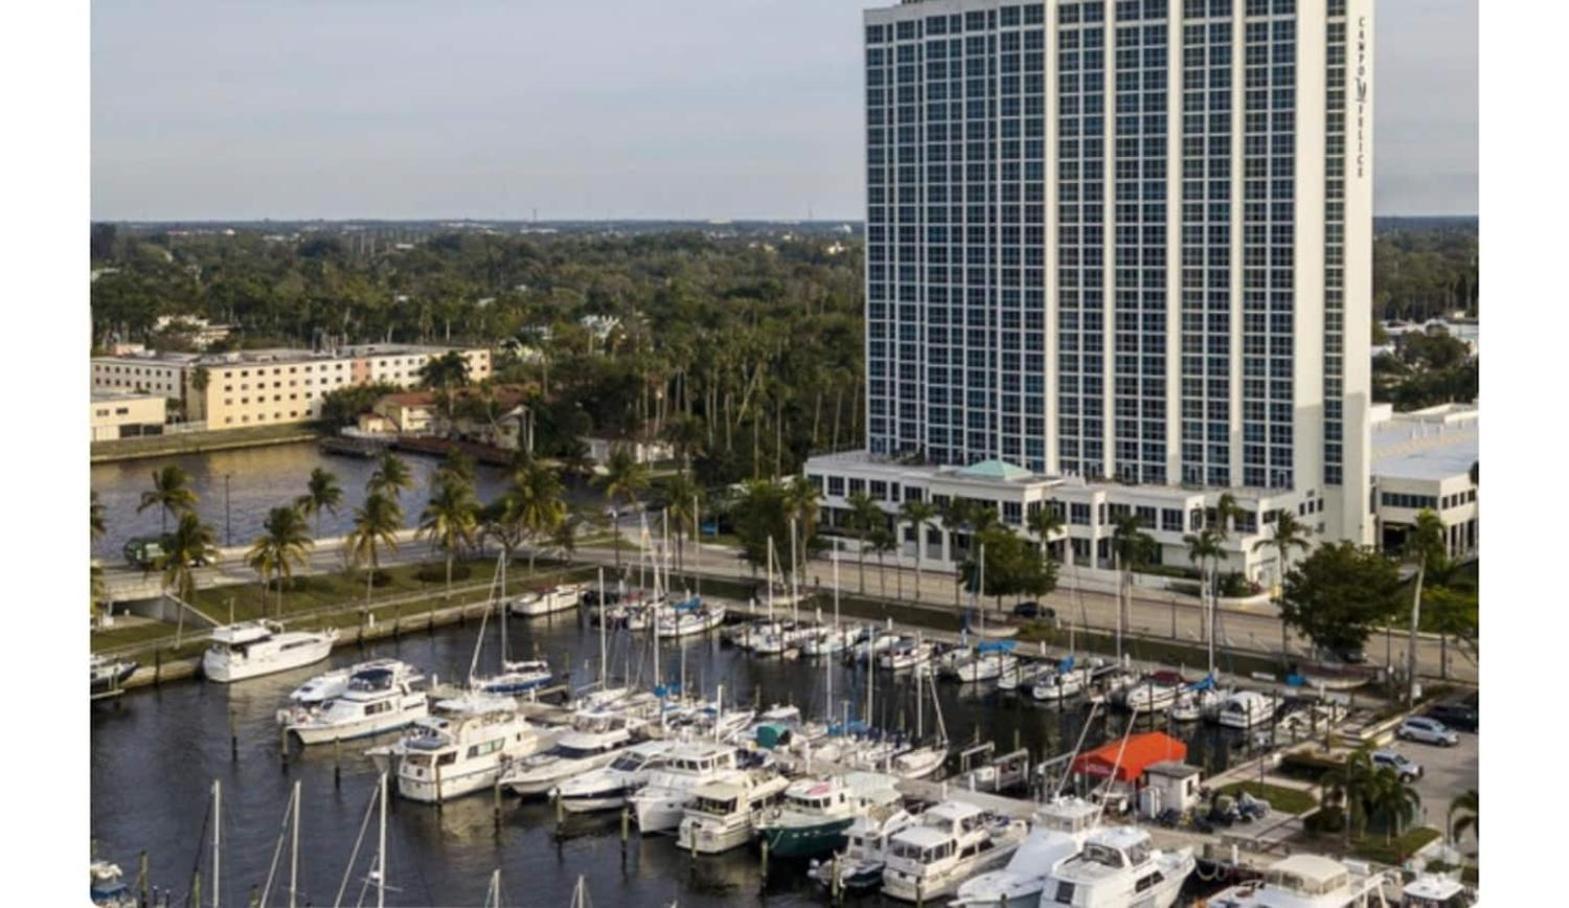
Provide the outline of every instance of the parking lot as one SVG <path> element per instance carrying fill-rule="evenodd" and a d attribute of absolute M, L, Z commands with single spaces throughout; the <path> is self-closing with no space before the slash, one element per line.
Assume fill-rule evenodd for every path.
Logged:
<path fill-rule="evenodd" d="M 1478 737 L 1476 733 L 1460 732 L 1460 743 L 1452 748 L 1405 741 L 1397 741 L 1388 748 L 1420 764 L 1425 770 L 1423 776 L 1415 785 L 1422 800 L 1421 822 L 1441 830 L 1446 830 L 1450 802 L 1458 795 L 1470 789 L 1479 787 Z M 1475 847 L 1469 835 L 1463 849 L 1469 852 Z"/>

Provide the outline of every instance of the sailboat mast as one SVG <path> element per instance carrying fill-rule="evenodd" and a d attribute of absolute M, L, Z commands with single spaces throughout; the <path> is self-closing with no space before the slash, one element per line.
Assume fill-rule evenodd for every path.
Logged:
<path fill-rule="evenodd" d="M 604 569 L 602 565 L 598 569 L 599 646 L 600 650 L 600 688 L 605 689 L 607 682 L 607 635 L 606 627 L 607 621 L 606 594 L 604 580 Z"/>
<path fill-rule="evenodd" d="M 694 558 L 697 563 L 692 570 L 692 576 L 694 580 L 694 593 L 700 597 L 701 589 L 701 571 L 696 568 L 701 568 L 701 527 L 699 515 L 699 496 L 694 493 L 692 502 L 693 508 L 693 524 Z"/>
<path fill-rule="evenodd" d="M 498 618 L 501 632 L 501 659 L 504 671 L 504 666 L 510 655 L 507 634 L 507 608 L 506 604 L 507 588 L 507 559 L 505 547 L 499 556 L 500 590 L 496 601 L 499 608 Z"/>
<path fill-rule="evenodd" d="M 790 587 L 792 618 L 799 621 L 799 615 L 798 611 L 799 599 L 797 577 L 799 570 L 799 566 L 796 541 L 796 518 L 790 517 L 789 524 L 791 565 L 790 578 Z"/>
<path fill-rule="evenodd" d="M 773 591 L 773 578 L 774 560 L 773 539 L 770 534 L 767 543 L 767 570 L 766 579 L 768 619 L 772 624 L 774 614 Z"/>
<path fill-rule="evenodd" d="M 220 908 L 221 884 L 220 870 L 221 862 L 221 780 L 215 779 L 212 785 L 213 813 L 212 868 L 212 908 Z"/>
<path fill-rule="evenodd" d="M 296 779 L 293 789 L 290 877 L 288 907 L 296 908 L 298 874 L 300 809 L 302 805 L 301 796 L 301 782 Z"/>
<path fill-rule="evenodd" d="M 869 727 L 873 719 L 873 705 L 875 669 L 874 659 L 875 655 L 875 644 L 879 632 L 874 624 L 870 629 L 867 638 L 867 691 L 866 722 Z"/>
<path fill-rule="evenodd" d="M 836 545 L 834 550 L 833 565 L 833 592 L 834 614 L 834 626 L 836 635 L 839 631 L 840 622 L 839 575 L 839 551 Z"/>
<path fill-rule="evenodd" d="M 387 785 L 387 773 L 383 771 L 380 775 L 379 788 L 379 814 L 378 847 L 376 864 L 377 870 L 377 908 L 384 908 L 385 901 L 386 871 L 386 839 Z"/>
<path fill-rule="evenodd" d="M 917 678 L 916 689 L 916 736 L 915 740 L 918 744 L 923 736 L 923 718 L 922 685 L 918 676 Z M 916 653 L 918 658 L 920 651 L 920 642 L 918 634 L 916 646 Z"/>

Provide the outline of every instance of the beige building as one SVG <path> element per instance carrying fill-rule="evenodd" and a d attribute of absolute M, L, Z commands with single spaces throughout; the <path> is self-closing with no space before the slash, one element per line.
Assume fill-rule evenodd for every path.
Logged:
<path fill-rule="evenodd" d="M 130 437 L 161 434 L 166 418 L 166 398 L 159 394 L 130 391 L 94 391 L 91 396 L 90 409 L 91 440 L 95 442 Z"/>
<path fill-rule="evenodd" d="M 389 344 L 344 347 L 324 352 L 284 348 L 256 350 L 211 355 L 163 354 L 93 358 L 92 366 L 93 390 L 143 390 L 181 401 L 186 420 L 216 430 L 313 420 L 320 416 L 322 399 L 327 393 L 347 387 L 382 382 L 403 388 L 417 385 L 421 366 L 451 348 Z M 488 348 L 461 349 L 470 365 L 469 379 L 476 382 L 491 376 L 491 363 Z"/>

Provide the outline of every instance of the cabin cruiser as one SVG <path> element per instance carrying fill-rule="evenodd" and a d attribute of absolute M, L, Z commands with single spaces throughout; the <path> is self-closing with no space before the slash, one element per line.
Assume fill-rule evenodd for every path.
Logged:
<path fill-rule="evenodd" d="M 1262 878 L 1225 889 L 1208 900 L 1208 908 L 1371 908 L 1388 904 L 1383 896 L 1385 874 L 1373 870 L 1369 865 L 1352 861 L 1343 862 L 1314 854 L 1296 854 L 1280 860 L 1266 869 Z"/>
<path fill-rule="evenodd" d="M 1017 657 L 1005 652 L 994 651 L 990 652 L 979 652 L 971 659 L 960 663 L 949 676 L 963 683 L 970 683 L 993 680 L 1016 671 L 1018 663 Z"/>
<path fill-rule="evenodd" d="M 724 624 L 726 610 L 719 606 L 705 606 L 699 597 L 693 596 L 657 616 L 654 625 L 656 636 L 663 638 L 675 638 L 707 632 Z"/>
<path fill-rule="evenodd" d="M 214 629 L 211 636 L 212 644 L 202 657 L 203 674 L 210 680 L 222 683 L 229 683 L 301 667 L 321 661 L 329 655 L 338 637 L 338 630 L 333 628 L 322 631 L 287 631 L 279 624 L 270 620 L 232 624 Z"/>
<path fill-rule="evenodd" d="M 507 603 L 507 613 L 521 617 L 534 617 L 572 609 L 578 607 L 582 599 L 583 587 L 579 584 L 562 584 L 549 589 L 525 592 Z"/>
<path fill-rule="evenodd" d="M 998 689 L 1004 691 L 1031 690 L 1038 679 L 1042 678 L 1053 671 L 1052 667 L 1045 663 L 1038 662 L 1028 663 L 1022 660 L 1016 660 L 1013 669 L 998 677 Z"/>
<path fill-rule="evenodd" d="M 567 813 L 580 813 L 617 809 L 626 805 L 629 796 L 643 786 L 653 769 L 658 766 L 676 742 L 665 740 L 650 740 L 629 747 L 621 751 L 607 766 L 562 780 L 550 794 Z"/>
<path fill-rule="evenodd" d="M 508 762 L 535 754 L 551 745 L 557 733 L 531 725 L 517 711 L 517 704 L 510 698 L 471 692 L 463 696 L 434 703 L 433 714 L 417 721 L 399 743 L 367 752 L 380 768 L 387 761 L 396 762 L 397 793 L 414 801 L 437 802 L 494 787 Z"/>
<path fill-rule="evenodd" d="M 1086 837 L 1078 854 L 1059 863 L 1051 869 L 1043 886 L 1040 904 L 1072 906 L 1078 908 L 1172 908 L 1186 879 L 1197 866 L 1190 849 L 1167 852 L 1153 848 L 1149 833 L 1135 826 L 1097 828 Z"/>
<path fill-rule="evenodd" d="M 882 818 L 869 814 L 857 817 L 846 830 L 846 848 L 826 861 L 813 860 L 809 865 L 808 875 L 830 892 L 867 893 L 881 888 L 889 843 L 894 835 L 916 823 L 916 818 L 901 807 Z"/>
<path fill-rule="evenodd" d="M 767 845 L 769 854 L 785 858 L 814 857 L 834 851 L 844 845 L 848 828 L 858 817 L 869 816 L 880 819 L 902 810 L 903 798 L 894 786 L 897 779 L 886 775 L 864 772 L 849 772 L 839 777 L 799 779 L 785 789 L 780 805 L 753 821 L 756 831 Z"/>
<path fill-rule="evenodd" d="M 873 659 L 880 654 L 898 644 L 901 639 L 900 635 L 888 630 L 869 629 L 862 638 L 845 651 L 845 660 L 852 664 L 865 664 L 869 658 Z"/>
<path fill-rule="evenodd" d="M 1122 699 L 1124 708 L 1132 712 L 1157 712 L 1169 709 L 1176 701 L 1181 691 L 1180 687 L 1161 684 L 1148 679 L 1126 690 Z"/>
<path fill-rule="evenodd" d="M 824 656 L 840 654 L 855 643 L 858 637 L 858 633 L 849 629 L 819 628 L 815 635 L 800 643 L 802 653 L 809 656 Z"/>
<path fill-rule="evenodd" d="M 319 706 L 295 705 L 280 711 L 278 717 L 285 730 L 305 745 L 369 736 L 402 728 L 428 715 L 429 711 L 423 676 L 415 668 L 397 660 L 384 660 L 387 664 L 358 670 L 350 676 L 342 693 Z"/>
<path fill-rule="evenodd" d="M 356 673 L 376 669 L 412 669 L 408 664 L 396 659 L 384 658 L 369 660 L 330 670 L 311 678 L 294 689 L 288 696 L 289 705 L 316 706 L 341 695 L 348 689 L 350 678 Z"/>
<path fill-rule="evenodd" d="M 887 771 L 903 780 L 915 780 L 927 778 L 941 769 L 946 762 L 948 754 L 948 747 L 942 741 L 926 745 L 919 745 L 896 751 L 887 762 Z"/>
<path fill-rule="evenodd" d="M 1276 706 L 1274 699 L 1268 695 L 1255 691 L 1238 691 L 1224 698 L 1220 703 L 1213 719 L 1219 724 L 1226 727 L 1246 730 L 1269 721 L 1273 718 Z"/>
<path fill-rule="evenodd" d="M 1061 862 L 1077 854 L 1101 815 L 1101 807 L 1079 797 L 1069 796 L 1056 799 L 1038 808 L 1032 822 L 1030 831 L 1004 868 L 979 875 L 960 884 L 952 905 L 970 908 L 1034 908 L 1041 903 L 1041 893 L 1052 870 Z"/>
<path fill-rule="evenodd" d="M 92 655 L 91 660 L 91 695 L 97 695 L 118 690 L 123 684 L 138 668 L 138 661 L 126 659 L 110 659 L 100 655 Z"/>
<path fill-rule="evenodd" d="M 705 783 L 731 777 L 742 771 L 736 746 L 709 741 L 692 741 L 677 744 L 650 774 L 643 788 L 628 798 L 640 831 L 645 834 L 675 830 L 680 824 L 683 812 L 695 788 Z"/>
<path fill-rule="evenodd" d="M 919 822 L 895 834 L 889 841 L 882 890 L 885 895 L 905 901 L 920 902 L 950 895 L 968 878 L 1006 862 L 1025 837 L 1027 825 L 1022 821 L 995 816 L 970 803 L 950 800 L 931 807 L 920 815 Z"/>
<path fill-rule="evenodd" d="M 617 712 L 595 711 L 577 713 L 570 729 L 562 732 L 550 749 L 511 763 L 500 782 L 516 794 L 528 796 L 545 794 L 561 782 L 581 773 L 596 770 L 609 764 L 632 743 L 634 731 L 642 722 Z"/>
<path fill-rule="evenodd" d="M 1045 702 L 1059 703 L 1076 697 L 1083 693 L 1090 679 L 1090 669 L 1071 669 L 1065 671 L 1060 669 L 1037 678 L 1031 689 L 1032 699 Z"/>
<path fill-rule="evenodd" d="M 742 773 L 725 779 L 704 783 L 693 789 L 691 799 L 685 808 L 677 831 L 677 846 L 698 854 L 717 854 L 745 844 L 753 838 L 755 818 L 776 804 L 789 784 L 789 779 L 777 773 L 750 774 Z"/>
<path fill-rule="evenodd" d="M 877 655 L 876 663 L 879 668 L 895 671 L 911 669 L 930 661 L 933 654 L 932 644 L 907 637 L 901 637 L 898 641 Z"/>
<path fill-rule="evenodd" d="M 1405 885 L 1402 892 L 1401 908 L 1472 908 L 1476 903 L 1475 895 L 1453 876 L 1424 872 Z"/>
<path fill-rule="evenodd" d="M 516 696 L 533 692 L 550 684 L 555 676 L 546 660 L 525 660 L 519 661 L 503 660 L 502 671 L 497 675 L 471 678 L 471 685 L 484 694 L 503 696 Z"/>

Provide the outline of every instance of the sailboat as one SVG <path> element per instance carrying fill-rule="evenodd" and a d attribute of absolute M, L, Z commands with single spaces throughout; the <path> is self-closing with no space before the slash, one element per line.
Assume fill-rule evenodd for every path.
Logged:
<path fill-rule="evenodd" d="M 506 582 L 507 556 L 504 550 L 498 557 L 496 573 L 493 578 L 490 598 L 484 613 L 469 673 L 469 685 L 471 689 L 485 694 L 511 697 L 530 693 L 550 684 L 554 676 L 548 662 L 540 659 L 516 661 L 510 660 L 507 636 L 507 611 L 500 607 L 505 598 Z M 485 627 L 492 610 L 497 610 L 500 633 L 500 671 L 493 675 L 478 675 L 478 662 L 484 639 Z"/>

